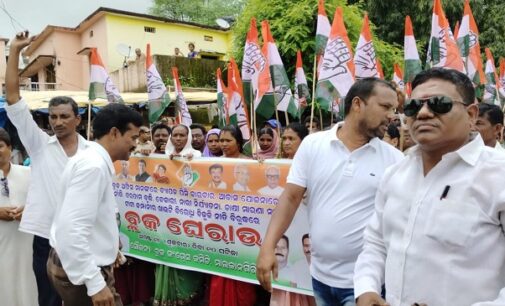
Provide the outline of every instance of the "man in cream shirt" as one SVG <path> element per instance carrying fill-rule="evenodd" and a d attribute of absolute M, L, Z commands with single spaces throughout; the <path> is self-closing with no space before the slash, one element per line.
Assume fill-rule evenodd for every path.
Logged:
<path fill-rule="evenodd" d="M 411 135 L 418 145 L 414 147 L 404 160 L 388 169 L 381 180 L 375 202 L 375 212 L 364 234 L 364 247 L 356 263 L 354 277 L 355 294 L 358 306 L 384 305 L 399 306 L 409 306 L 416 303 L 437 306 L 471 305 L 476 306 L 505 305 L 505 219 L 502 215 L 505 211 L 505 155 L 485 145 L 480 135 L 471 131 L 478 114 L 473 84 L 466 75 L 455 70 L 435 68 L 419 73 L 412 83 L 412 98 L 406 102 L 404 109 Z M 381 287 L 385 283 L 386 301 L 380 297 Z"/>

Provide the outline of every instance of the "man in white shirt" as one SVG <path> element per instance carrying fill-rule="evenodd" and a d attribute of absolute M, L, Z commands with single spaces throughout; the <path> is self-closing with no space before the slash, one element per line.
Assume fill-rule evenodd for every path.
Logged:
<path fill-rule="evenodd" d="M 249 192 L 251 191 L 248 185 L 250 178 L 250 173 L 248 168 L 247 165 L 243 164 L 237 164 L 234 169 L 234 176 L 236 180 L 236 182 L 233 186 L 233 191 Z"/>
<path fill-rule="evenodd" d="M 284 189 L 283 187 L 279 186 L 280 178 L 280 168 L 272 165 L 273 166 L 268 166 L 265 171 L 265 176 L 267 181 L 267 185 L 263 187 L 258 190 L 258 193 L 265 196 L 279 197 L 282 193 Z"/>
<path fill-rule="evenodd" d="M 20 138 L 30 157 L 32 173 L 26 204 L 19 229 L 24 232 L 34 234 L 33 251 L 33 267 L 36 278 L 39 295 L 38 300 L 40 306 L 61 306 L 61 300 L 55 290 L 51 286 L 47 276 L 46 265 L 50 249 L 48 237 L 56 203 L 55 183 L 59 181 L 64 168 L 69 158 L 87 147 L 87 141 L 75 131 L 81 120 L 76 102 L 68 97 L 56 97 L 50 100 L 48 105 L 49 115 L 49 123 L 55 135 L 51 137 L 38 127 L 33 119 L 26 101 L 20 97 L 18 71 L 19 54 L 23 48 L 27 46 L 33 41 L 35 37 L 28 37 L 28 33 L 24 32 L 17 35 L 10 44 L 10 54 L 7 65 L 6 76 L 6 99 L 8 104 L 5 108 L 9 118 L 16 128 Z"/>
<path fill-rule="evenodd" d="M 115 293 L 112 267 L 119 250 L 119 236 L 115 210 L 116 204 L 112 186 L 112 182 L 115 172 L 113 162 L 120 160 L 128 160 L 135 147 L 142 121 L 141 114 L 122 104 L 112 103 L 102 108 L 93 121 L 93 129 L 96 142 L 89 143 L 89 148 L 79 153 L 69 161 L 62 175 L 55 214 L 50 233 L 50 243 L 52 247 L 47 265 L 49 278 L 66 305 L 122 305 L 119 295 Z"/>
<path fill-rule="evenodd" d="M 223 167 L 221 164 L 214 164 L 209 167 L 209 173 L 211 177 L 211 183 L 210 181 L 208 187 L 212 189 L 217 189 L 224 190 L 228 187 L 227 186 L 226 182 L 222 181 Z"/>
<path fill-rule="evenodd" d="M 388 82 L 375 78 L 368 78 L 357 81 L 350 89 L 345 100 L 345 122 L 340 122 L 330 130 L 311 134 L 304 139 L 295 156 L 289 172 L 285 189 L 273 214 L 257 260 L 257 278 L 266 290 L 271 291 L 271 274 L 277 277 L 277 268 L 274 252 L 276 243 L 289 226 L 305 192 L 308 191 L 307 202 L 309 221 L 309 232 L 312 244 L 311 265 L 310 269 L 315 298 L 318 305 L 354 305 L 353 274 L 355 261 L 362 247 L 362 234 L 366 224 L 373 212 L 375 195 L 379 180 L 386 168 L 403 158 L 401 152 L 380 139 L 385 133 L 390 121 L 394 116 L 398 101 L 396 91 Z"/>
<path fill-rule="evenodd" d="M 479 103 L 479 115 L 476 122 L 475 127 L 480 134 L 486 146 L 489 146 L 501 151 L 505 151 L 501 145 L 498 140 L 502 134 L 503 130 L 504 116 L 503 112 L 499 106 L 493 104 L 483 103 Z"/>
<path fill-rule="evenodd" d="M 364 234 L 364 246 L 356 264 L 354 282 L 358 306 L 382 305 L 401 306 L 415 303 L 436 306 L 469 305 L 478 306 L 505 305 L 505 242 L 503 213 L 505 209 L 505 155 L 484 145 L 480 134 L 471 131 L 478 114 L 473 84 L 465 74 L 454 70 L 436 68 L 419 73 L 412 83 L 412 98 L 406 102 L 404 109 L 411 135 L 417 144 L 402 162 L 388 169 L 381 182 L 377 193 L 375 212 Z M 379 296 L 381 286 L 385 283 L 386 302 Z"/>

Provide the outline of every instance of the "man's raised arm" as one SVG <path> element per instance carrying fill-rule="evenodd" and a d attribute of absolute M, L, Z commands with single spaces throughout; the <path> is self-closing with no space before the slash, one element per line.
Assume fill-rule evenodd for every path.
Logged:
<path fill-rule="evenodd" d="M 29 37 L 28 30 L 17 34 L 15 38 L 10 45 L 9 57 L 7 63 L 6 73 L 5 77 L 6 89 L 6 100 L 9 105 L 14 104 L 20 100 L 19 79 L 18 73 L 19 59 L 20 52 L 34 40 L 36 36 Z"/>

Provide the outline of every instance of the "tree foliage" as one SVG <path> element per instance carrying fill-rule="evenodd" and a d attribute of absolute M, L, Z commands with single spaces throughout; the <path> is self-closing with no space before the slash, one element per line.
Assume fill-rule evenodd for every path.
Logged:
<path fill-rule="evenodd" d="M 154 0 L 153 5 L 150 9 L 151 14 L 164 17 L 182 21 L 188 21 L 208 25 L 216 25 L 215 20 L 220 17 L 231 16 L 235 17 L 239 15 L 247 0 Z"/>
<path fill-rule="evenodd" d="M 241 62 L 245 40 L 251 18 L 256 17 L 259 27 L 262 20 L 269 20 L 272 33 L 289 76 L 294 76 L 297 49 L 302 50 L 304 67 L 309 83 L 312 79 L 315 48 L 315 37 L 317 18 L 317 0 L 250 0 L 243 11 L 234 29 L 234 48 L 233 53 L 238 62 Z M 344 18 L 350 40 L 355 48 L 361 30 L 364 11 L 357 5 L 347 5 L 346 0 L 326 0 L 326 11 L 331 23 L 336 7 L 341 5 L 344 10 Z M 384 42 L 374 35 L 374 43 L 377 55 L 380 59 L 387 76 L 392 75 L 393 63 L 402 61 L 402 50 L 401 46 Z M 372 23 L 372 32 L 374 28 Z"/>
<path fill-rule="evenodd" d="M 388 42 L 403 45 L 404 33 L 404 19 L 406 15 L 410 15 L 412 19 L 414 29 L 414 33 L 419 46 L 421 46 L 420 53 L 425 55 L 431 30 L 431 24 L 433 0 L 405 0 L 387 1 L 365 0 L 349 0 L 348 2 L 359 6 L 363 9 L 369 12 L 370 19 L 377 25 L 376 32 L 378 36 Z M 505 40 L 501 39 L 505 36 L 505 5 L 503 5 L 503 0 L 471 0 L 470 3 L 480 34 L 479 40 L 484 54 L 484 48 L 489 47 L 497 59 L 499 56 L 505 57 Z M 443 0 L 442 3 L 445 13 L 452 27 L 462 18 L 464 2 L 463 0 Z"/>

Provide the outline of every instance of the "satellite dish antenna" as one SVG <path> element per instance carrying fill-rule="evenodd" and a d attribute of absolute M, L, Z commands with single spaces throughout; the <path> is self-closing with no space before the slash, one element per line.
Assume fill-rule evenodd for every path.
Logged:
<path fill-rule="evenodd" d="M 236 21 L 234 17 L 230 16 L 225 16 L 227 17 L 222 17 L 215 20 L 215 21 L 221 28 L 225 29 L 229 29 L 235 22 Z"/>
<path fill-rule="evenodd" d="M 116 47 L 116 51 L 121 55 L 124 56 L 124 60 L 123 65 L 124 68 L 128 67 L 127 60 L 130 56 L 131 52 L 131 46 L 127 45 L 123 43 L 119 43 Z"/>

